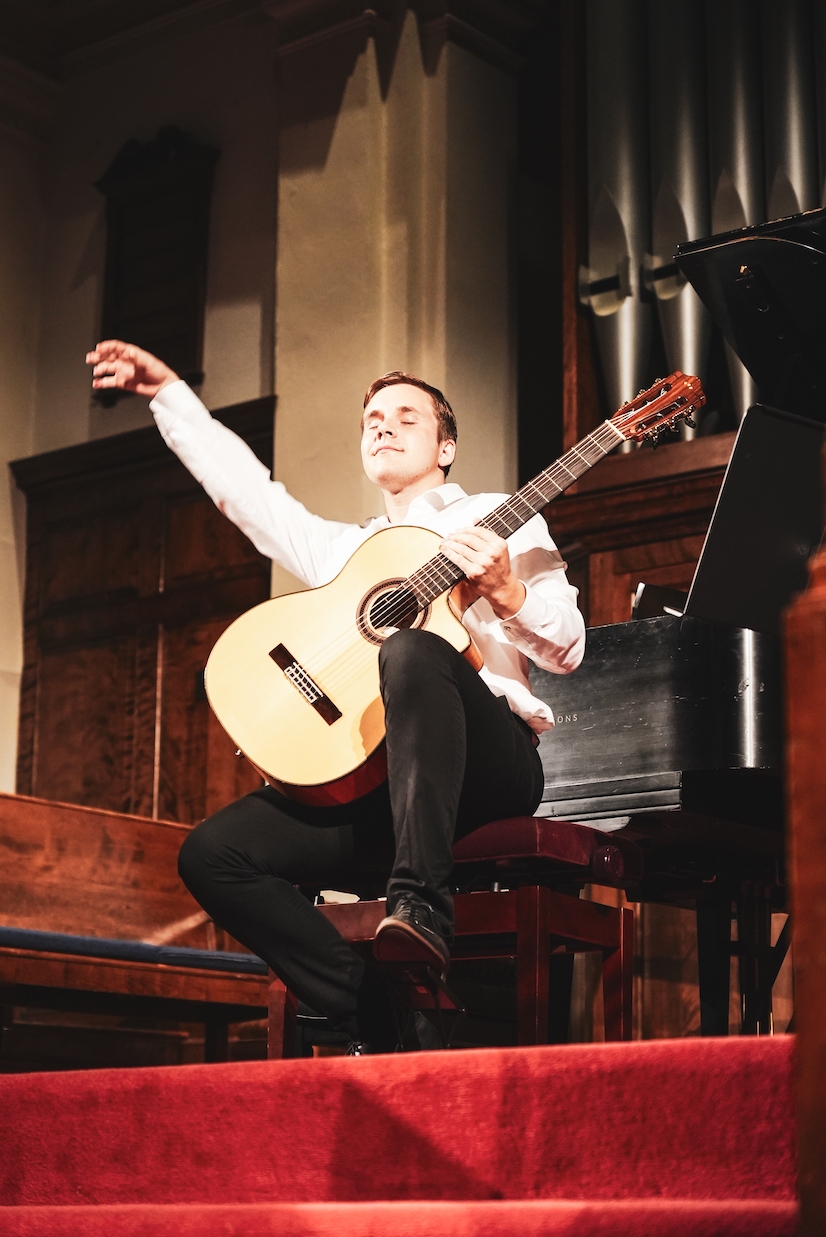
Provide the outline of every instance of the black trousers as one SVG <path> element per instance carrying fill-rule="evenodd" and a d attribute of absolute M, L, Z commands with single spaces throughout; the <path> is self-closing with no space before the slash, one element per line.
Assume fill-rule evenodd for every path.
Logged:
<path fill-rule="evenodd" d="M 495 696 L 467 661 L 442 638 L 429 632 L 402 630 L 389 637 L 380 653 L 381 686 L 386 718 L 388 783 L 358 801 L 336 807 L 312 807 L 291 801 L 267 786 L 215 813 L 192 831 L 181 848 L 178 871 L 190 891 L 214 920 L 264 960 L 300 999 L 327 1016 L 334 1025 L 345 1025 L 356 1017 L 369 976 L 361 959 L 296 886 L 348 888 L 355 873 L 387 874 L 388 913 L 402 893 L 413 894 L 430 905 L 447 939 L 453 935 L 453 906 L 450 888 L 453 840 L 494 819 L 532 813 L 542 797 L 542 767 L 529 727 L 512 713 L 505 700 Z"/>

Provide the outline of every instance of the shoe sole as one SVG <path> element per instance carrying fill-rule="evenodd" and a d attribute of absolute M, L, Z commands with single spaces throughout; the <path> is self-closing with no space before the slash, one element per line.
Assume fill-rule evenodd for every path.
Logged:
<path fill-rule="evenodd" d="M 373 953 L 376 960 L 381 962 L 422 963 L 435 967 L 443 977 L 449 969 L 449 961 L 422 935 L 404 921 L 388 916 L 378 926 L 373 946 Z"/>

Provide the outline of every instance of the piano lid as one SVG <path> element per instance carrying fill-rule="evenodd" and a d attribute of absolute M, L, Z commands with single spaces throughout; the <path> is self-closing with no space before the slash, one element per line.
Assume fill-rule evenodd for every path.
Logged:
<path fill-rule="evenodd" d="M 794 216 L 679 245 L 674 261 L 703 300 L 716 324 L 757 383 L 761 402 L 811 418 L 826 422 L 826 368 L 822 362 L 826 351 L 826 209 L 818 209 Z"/>

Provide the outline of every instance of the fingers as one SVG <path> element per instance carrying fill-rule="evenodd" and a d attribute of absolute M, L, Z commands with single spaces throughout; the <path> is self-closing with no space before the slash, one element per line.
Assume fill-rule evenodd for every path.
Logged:
<path fill-rule="evenodd" d="M 506 541 L 488 528 L 473 527 L 454 531 L 449 534 L 447 539 L 475 550 L 493 550 L 499 553 L 506 549 Z"/>
<path fill-rule="evenodd" d="M 501 560 L 498 555 L 489 554 L 483 549 L 470 547 L 450 537 L 444 541 L 440 547 L 443 554 L 463 570 L 466 576 L 472 580 L 479 580 L 485 577 L 492 569 L 497 567 Z"/>
<path fill-rule="evenodd" d="M 136 372 L 134 364 L 128 361 L 120 360 L 116 361 L 100 361 L 94 366 L 92 386 L 94 389 L 125 388 L 134 381 Z"/>
<path fill-rule="evenodd" d="M 119 340 L 106 340 L 98 343 L 95 348 L 86 354 L 86 364 L 94 364 L 106 360 L 113 360 L 121 357 L 133 359 L 136 351 L 134 347 Z"/>

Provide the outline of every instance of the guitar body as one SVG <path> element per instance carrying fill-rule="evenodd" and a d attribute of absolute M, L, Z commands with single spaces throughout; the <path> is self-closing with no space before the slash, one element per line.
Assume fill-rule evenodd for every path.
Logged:
<path fill-rule="evenodd" d="M 334 580 L 323 587 L 268 600 L 237 619 L 218 639 L 206 667 L 205 682 L 209 702 L 228 735 L 268 782 L 291 797 L 310 804 L 331 805 L 353 801 L 379 785 L 386 777 L 384 711 L 380 693 L 378 660 L 382 642 L 398 627 L 422 628 L 441 636 L 479 668 L 483 662 L 460 618 L 477 597 L 459 569 L 437 551 L 442 538 L 428 529 L 399 525 L 382 530 L 365 541 Z M 622 441 L 651 439 L 685 419 L 706 402 L 698 379 L 676 372 L 636 397 L 552 465 L 478 522 L 506 539 Z"/>
<path fill-rule="evenodd" d="M 378 656 L 388 632 L 371 626 L 370 611 L 378 598 L 394 589 L 436 554 L 441 538 L 430 530 L 398 524 L 374 534 L 359 548 L 334 580 L 316 589 L 290 594 L 263 602 L 235 620 L 219 638 L 206 666 L 205 685 L 210 704 L 231 739 L 270 784 L 291 797 L 310 804 L 329 805 L 353 801 L 381 783 L 386 778 L 384 711 L 380 693 Z M 482 661 L 460 619 L 462 585 L 450 595 L 441 595 L 409 625 L 439 634 L 478 667 Z"/>

